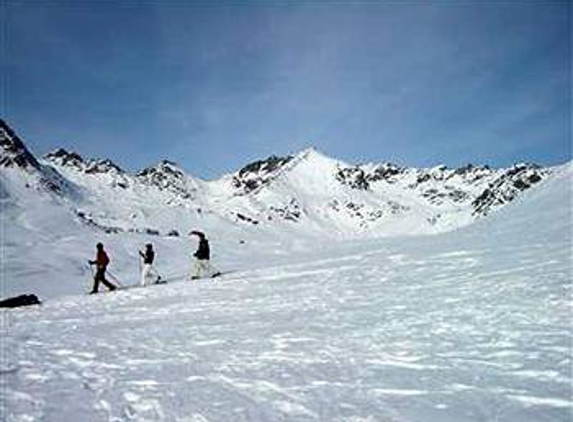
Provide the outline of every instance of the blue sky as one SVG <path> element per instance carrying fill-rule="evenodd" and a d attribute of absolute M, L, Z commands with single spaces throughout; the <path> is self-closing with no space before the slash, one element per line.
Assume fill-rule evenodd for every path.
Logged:
<path fill-rule="evenodd" d="M 2 114 L 37 155 L 61 146 L 91 157 L 109 157 L 127 170 L 137 170 L 167 157 L 194 175 L 212 179 L 271 154 L 284 155 L 312 146 L 327 154 L 350 162 L 391 161 L 410 166 L 461 165 L 469 162 L 502 166 L 525 160 L 554 165 L 571 159 L 571 4 L 566 1 L 440 1 L 318 2 L 286 1 L 264 2 L 150 1 L 2 1 Z"/>

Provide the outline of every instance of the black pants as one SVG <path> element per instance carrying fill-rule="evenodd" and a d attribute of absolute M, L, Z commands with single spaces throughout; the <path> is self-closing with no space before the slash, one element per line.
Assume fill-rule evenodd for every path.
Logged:
<path fill-rule="evenodd" d="M 115 290 L 117 287 L 108 281 L 105 277 L 105 273 L 106 269 L 104 268 L 98 268 L 94 277 L 94 285 L 92 291 L 93 293 L 98 292 L 100 282 L 106 286 L 109 290 Z"/>

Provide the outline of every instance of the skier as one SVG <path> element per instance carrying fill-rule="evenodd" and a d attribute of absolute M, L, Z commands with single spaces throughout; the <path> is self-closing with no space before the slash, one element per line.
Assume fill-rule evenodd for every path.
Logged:
<path fill-rule="evenodd" d="M 161 278 L 157 272 L 153 265 L 155 254 L 152 244 L 146 244 L 146 248 L 145 252 L 139 251 L 139 255 L 143 258 L 143 266 L 141 276 L 141 286 L 146 286 L 146 285 L 159 283 Z"/>
<path fill-rule="evenodd" d="M 201 278 L 201 276 L 210 277 L 215 277 L 220 275 L 221 273 L 217 271 L 211 266 L 210 261 L 210 250 L 209 243 L 204 233 L 197 231 L 192 231 L 188 234 L 198 236 L 199 240 L 198 248 L 194 255 L 196 259 L 195 263 L 194 268 L 190 277 L 192 280 Z"/>
<path fill-rule="evenodd" d="M 104 249 L 103 243 L 98 243 L 96 246 L 97 250 L 96 259 L 88 261 L 90 265 L 96 265 L 96 272 L 94 278 L 94 285 L 92 291 L 89 293 L 92 294 L 97 293 L 99 289 L 99 284 L 100 282 L 106 286 L 110 291 L 116 290 L 117 286 L 108 281 L 105 277 L 106 270 L 110 260 Z"/>

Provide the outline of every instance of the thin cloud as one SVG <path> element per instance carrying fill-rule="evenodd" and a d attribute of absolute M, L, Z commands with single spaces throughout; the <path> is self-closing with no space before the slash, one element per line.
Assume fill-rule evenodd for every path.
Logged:
<path fill-rule="evenodd" d="M 505 165 L 526 155 L 547 164 L 571 158 L 570 126 L 563 117 L 570 112 L 570 5 L 565 3 L 474 4 L 470 3 L 290 4 L 209 4 L 168 2 L 122 6 L 58 2 L 59 7 L 9 5 L 8 44 L 19 53 L 11 59 L 7 72 L 9 109 L 6 117 L 14 119 L 33 139 L 41 153 L 58 146 L 64 134 L 80 151 L 110 157 L 129 168 L 137 168 L 162 158 L 170 158 L 201 177 L 216 177 L 264 155 L 290 153 L 313 143 L 324 152 L 348 161 L 379 161 L 390 159 L 412 166 L 487 160 L 492 165 Z"/>

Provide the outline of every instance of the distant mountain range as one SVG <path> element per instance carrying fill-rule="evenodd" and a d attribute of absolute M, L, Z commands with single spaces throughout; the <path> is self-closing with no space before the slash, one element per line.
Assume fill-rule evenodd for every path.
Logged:
<path fill-rule="evenodd" d="M 173 236 L 192 227 L 243 230 L 255 230 L 270 234 L 278 230 L 302 236 L 309 234 L 348 238 L 428 234 L 452 230 L 469 224 L 494 212 L 549 176 L 553 169 L 526 163 L 498 169 L 482 166 L 469 165 L 454 169 L 441 166 L 430 168 L 409 168 L 390 163 L 350 164 L 326 156 L 311 148 L 286 157 L 272 156 L 249 164 L 237 171 L 212 181 L 205 181 L 188 174 L 171 161 L 164 161 L 133 174 L 125 171 L 109 160 L 87 159 L 74 152 L 59 149 L 41 158 L 35 157 L 6 122 L 0 120 L 0 166 L 3 174 L 22 179 L 26 187 L 39 194 L 52 195 L 57 203 L 68 210 L 73 219 L 96 229 L 116 233 L 124 231 Z M 10 196 L 10 188 L 0 186 L 5 198 Z"/>

